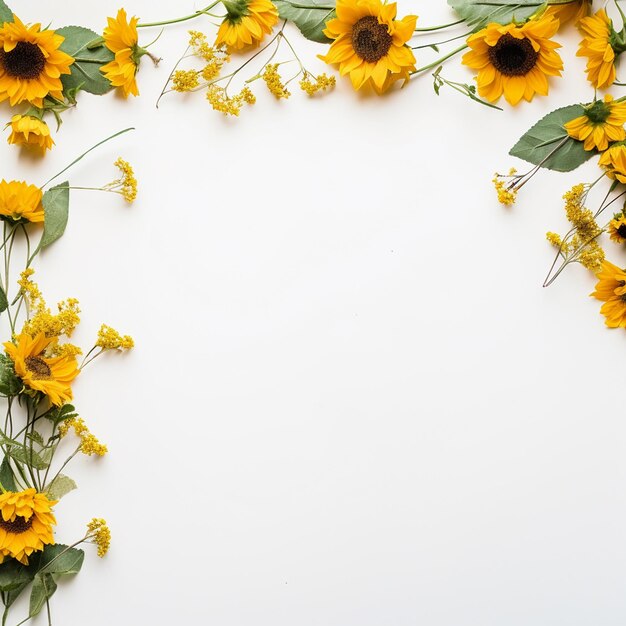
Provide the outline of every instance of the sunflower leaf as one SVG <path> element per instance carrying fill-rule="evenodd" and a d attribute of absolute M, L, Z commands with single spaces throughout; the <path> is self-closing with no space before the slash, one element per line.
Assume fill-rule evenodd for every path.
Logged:
<path fill-rule="evenodd" d="M 84 558 L 84 551 L 80 549 L 69 547 L 63 544 L 54 544 L 52 545 L 46 545 L 42 554 L 38 569 L 38 573 L 44 573 L 59 575 L 69 575 L 78 573 L 82 566 Z"/>
<path fill-rule="evenodd" d="M 13 396 L 19 394 L 23 387 L 23 383 L 16 375 L 14 370 L 13 363 L 9 357 L 3 354 L 0 354 L 0 395 L 9 396 Z"/>
<path fill-rule="evenodd" d="M 45 216 L 43 234 L 39 245 L 39 249 L 43 249 L 51 244 L 62 236 L 65 230 L 67 224 L 69 211 L 69 182 L 65 181 L 59 185 L 51 188 L 45 192 L 42 198 L 42 202 Z"/>
<path fill-rule="evenodd" d="M 596 152 L 584 150 L 583 143 L 570 137 L 562 126 L 566 123 L 582 115 L 585 111 L 581 105 L 569 105 L 555 110 L 541 119 L 523 135 L 510 151 L 510 155 L 547 169 L 563 172 L 572 171 L 596 154 Z"/>
<path fill-rule="evenodd" d="M 64 495 L 77 488 L 75 481 L 66 475 L 60 474 L 54 478 L 54 479 L 46 489 L 46 493 L 49 498 L 53 500 L 60 500 Z"/>
<path fill-rule="evenodd" d="M 39 470 L 47 469 L 50 463 L 39 454 L 33 450 L 20 445 L 21 446 L 11 446 L 7 451 L 10 456 L 17 461 Z"/>
<path fill-rule="evenodd" d="M 35 575 L 31 592 L 29 611 L 29 617 L 33 617 L 41 612 L 46 602 L 55 592 L 57 588 L 57 585 L 51 573 L 39 573 Z"/>
<path fill-rule="evenodd" d="M 65 37 L 65 41 L 61 44 L 60 49 L 70 55 L 75 59 L 74 63 L 70 66 L 71 74 L 61 76 L 64 92 L 82 90 L 97 95 L 101 95 L 111 90 L 112 86 L 110 82 L 101 72 L 100 68 L 114 59 L 114 54 L 104 46 L 102 37 L 97 33 L 87 28 L 76 26 L 68 26 L 55 30 L 56 33 Z"/>
<path fill-rule="evenodd" d="M 14 559 L 10 559 L 3 562 L 0 566 L 0 591 L 4 592 L 11 591 L 15 591 L 21 587 L 24 587 L 33 580 L 34 575 L 34 571 L 27 566 L 23 565 L 18 561 Z"/>
<path fill-rule="evenodd" d="M 334 0 L 275 0 L 275 4 L 278 10 L 280 18 L 293 22 L 299 29 L 304 37 L 312 41 L 319 43 L 329 43 L 333 41 L 324 35 L 323 30 L 325 29 L 327 21 L 335 17 L 335 4 Z"/>
<path fill-rule="evenodd" d="M 448 3 L 458 15 L 477 31 L 483 28 L 492 21 L 500 24 L 507 24 L 512 22 L 523 23 L 540 9 L 548 5 L 547 0 L 448 0 Z M 567 4 L 573 0 L 550 0 L 549 4 Z"/>
<path fill-rule="evenodd" d="M 5 455 L 0 466 L 0 483 L 4 490 L 13 492 L 17 491 L 13 471 L 10 464 L 9 457 Z M 5 590 L 0 588 L 1 592 Z"/>
<path fill-rule="evenodd" d="M 0 0 L 0 24 L 7 22 L 13 22 L 13 13 L 9 7 L 5 4 L 3 0 Z"/>
<path fill-rule="evenodd" d="M 0 313 L 7 309 L 8 307 L 8 302 L 7 298 L 6 293 L 2 287 L 0 285 Z"/>

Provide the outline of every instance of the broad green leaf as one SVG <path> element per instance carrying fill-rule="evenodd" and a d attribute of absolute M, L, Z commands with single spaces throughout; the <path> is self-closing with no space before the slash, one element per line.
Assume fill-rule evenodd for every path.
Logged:
<path fill-rule="evenodd" d="M 535 165 L 540 165 L 544 168 L 562 172 L 572 171 L 598 152 L 584 150 L 583 143 L 568 136 L 562 125 L 582 115 L 585 109 L 580 105 L 571 105 L 556 110 L 548 114 L 527 131 L 513 147 L 508 154 L 520 158 Z"/>
<path fill-rule="evenodd" d="M 65 181 L 59 185 L 51 188 L 44 193 L 42 198 L 42 202 L 44 210 L 44 228 L 41 240 L 39 246 L 40 249 L 47 247 L 62 236 L 65 230 L 67 224 L 69 211 L 69 182 Z"/>
<path fill-rule="evenodd" d="M 335 16 L 335 4 L 334 0 L 275 0 L 274 3 L 278 9 L 280 18 L 293 22 L 307 39 L 320 43 L 329 43 L 332 41 L 322 33 L 326 26 L 326 22 Z"/>
<path fill-rule="evenodd" d="M 76 548 L 70 548 L 66 545 L 62 544 L 56 544 L 52 545 L 48 545 L 44 548 L 39 565 L 38 571 L 58 575 L 66 575 L 75 574 L 79 572 L 82 566 L 84 558 L 84 551 Z"/>
<path fill-rule="evenodd" d="M 34 430 L 33 431 L 26 434 L 26 437 L 32 441 L 36 442 L 38 444 L 42 447 L 44 446 L 44 442 L 43 437 L 38 431 Z"/>
<path fill-rule="evenodd" d="M 71 491 L 77 488 L 76 482 L 64 474 L 59 474 L 50 484 L 46 490 L 46 493 L 49 498 L 53 500 L 58 500 Z"/>
<path fill-rule="evenodd" d="M 77 417 L 77 413 L 75 411 L 75 407 L 71 404 L 66 404 L 56 408 L 45 414 L 45 417 L 57 425 L 66 420 L 72 418 Z"/>
<path fill-rule="evenodd" d="M 13 396 L 18 394 L 23 388 L 23 383 L 16 375 L 14 370 L 13 363 L 9 357 L 3 354 L 0 354 L 0 394 L 6 396 Z"/>
<path fill-rule="evenodd" d="M 47 469 L 49 465 L 49 461 L 44 459 L 35 451 L 20 445 L 21 446 L 13 446 L 8 449 L 8 453 L 12 458 L 21 463 L 26 464 L 33 468 L 41 470 L 43 469 Z"/>
<path fill-rule="evenodd" d="M 56 29 L 55 33 L 65 37 L 65 41 L 61 44 L 60 49 L 70 55 L 76 60 L 70 67 L 71 75 L 62 75 L 61 79 L 64 87 L 64 91 L 81 89 L 93 94 L 100 95 L 112 90 L 111 82 L 101 73 L 100 68 L 114 59 L 114 54 L 103 45 L 102 37 L 97 33 L 89 29 L 77 26 L 69 26 Z"/>
<path fill-rule="evenodd" d="M 13 13 L 9 7 L 5 3 L 3 0 L 0 0 L 0 24 L 7 22 L 13 22 Z"/>
<path fill-rule="evenodd" d="M 5 455 L 0 466 L 0 483 L 5 490 L 14 492 L 18 490 L 15 483 L 14 475 L 10 464 L 9 457 Z"/>
<path fill-rule="evenodd" d="M 477 31 L 491 22 L 506 24 L 513 22 L 522 23 L 547 4 L 546 0 L 448 0 L 448 3 L 460 17 Z M 549 4 L 567 4 L 573 0 L 550 0 Z"/>
<path fill-rule="evenodd" d="M 4 592 L 9 591 L 16 590 L 22 586 L 25 586 L 34 579 L 34 571 L 28 566 L 23 565 L 18 561 L 14 559 L 8 559 L 0 565 L 0 591 Z"/>
<path fill-rule="evenodd" d="M 40 613 L 46 602 L 54 593 L 57 589 L 57 585 L 51 573 L 38 573 L 34 579 L 30 597 L 29 616 L 32 617 Z"/>

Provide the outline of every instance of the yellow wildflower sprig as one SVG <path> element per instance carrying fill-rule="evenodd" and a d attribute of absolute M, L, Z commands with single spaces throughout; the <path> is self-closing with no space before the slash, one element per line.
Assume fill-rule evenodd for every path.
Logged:
<path fill-rule="evenodd" d="M 110 546 L 111 536 L 110 530 L 105 520 L 101 518 L 94 518 L 87 524 L 87 534 L 85 540 L 96 545 L 97 545 L 97 553 L 100 558 L 104 557 L 108 551 Z"/>
<path fill-rule="evenodd" d="M 110 350 L 125 351 L 132 349 L 134 346 L 134 341 L 132 337 L 128 335 L 122 335 L 115 329 L 103 323 L 98 332 L 97 339 L 94 345 L 86 355 L 80 367 L 83 369 L 86 365 L 105 352 Z"/>
<path fill-rule="evenodd" d="M 104 456 L 108 451 L 107 446 L 99 441 L 90 431 L 82 418 L 69 418 L 59 425 L 58 431 L 60 439 L 64 437 L 69 433 L 70 429 L 73 429 L 75 434 L 80 440 L 77 451 L 89 456 L 95 455 L 98 456 Z"/>

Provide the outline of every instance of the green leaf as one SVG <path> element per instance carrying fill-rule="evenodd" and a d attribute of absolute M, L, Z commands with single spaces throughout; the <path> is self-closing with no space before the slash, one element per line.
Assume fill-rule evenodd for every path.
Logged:
<path fill-rule="evenodd" d="M 0 312 L 2 312 L 8 308 L 8 302 L 6 294 L 3 288 L 0 285 Z"/>
<path fill-rule="evenodd" d="M 548 114 L 527 131 L 513 147 L 508 154 L 520 158 L 535 165 L 540 165 L 544 168 L 562 172 L 572 171 L 597 153 L 596 151 L 586 151 L 583 147 L 583 143 L 568 136 L 562 125 L 582 115 L 585 109 L 580 105 L 571 105 L 556 110 Z"/>
<path fill-rule="evenodd" d="M 41 240 L 39 245 L 39 249 L 43 249 L 51 244 L 62 236 L 65 230 L 67 224 L 69 211 L 69 182 L 66 181 L 52 188 L 45 192 L 42 198 L 42 202 L 44 210 L 44 228 Z"/>
<path fill-rule="evenodd" d="M 5 592 L 15 590 L 30 583 L 33 579 L 34 575 L 34 571 L 27 566 L 23 565 L 18 561 L 14 559 L 9 559 L 0 564 L 0 591 Z"/>
<path fill-rule="evenodd" d="M 13 446 L 8 449 L 8 454 L 17 461 L 39 470 L 47 469 L 50 463 L 49 460 L 44 459 L 35 451 L 20 445 L 21 446 Z"/>
<path fill-rule="evenodd" d="M 479 30 L 491 22 L 506 24 L 513 22 L 523 23 L 541 8 L 548 5 L 546 0 L 448 0 L 448 4 L 453 8 L 457 15 L 466 21 L 468 25 L 474 27 L 474 30 Z M 550 4 L 567 4 L 573 0 L 550 0 Z"/>
<path fill-rule="evenodd" d="M 45 546 L 39 565 L 38 571 L 58 575 L 66 575 L 75 574 L 79 572 L 82 566 L 84 558 L 84 551 L 76 548 L 70 548 L 66 545 L 62 544 L 54 544 Z"/>
<path fill-rule="evenodd" d="M 64 495 L 77 488 L 76 482 L 64 474 L 59 474 L 50 484 L 46 490 L 46 493 L 49 498 L 53 500 L 60 500 Z"/>
<path fill-rule="evenodd" d="M 70 55 L 76 60 L 70 67 L 71 75 L 63 75 L 61 79 L 64 87 L 64 91 L 81 89 L 93 94 L 102 95 L 112 89 L 112 83 L 101 73 L 100 68 L 114 59 L 114 54 L 102 44 L 103 42 L 101 35 L 89 29 L 77 26 L 69 26 L 56 29 L 55 33 L 65 37 L 65 41 L 61 44 L 60 49 Z"/>
<path fill-rule="evenodd" d="M 0 394 L 6 396 L 14 396 L 20 393 L 23 388 L 23 382 L 16 376 L 12 360 L 7 356 L 3 354 L 0 354 Z"/>
<path fill-rule="evenodd" d="M 9 457 L 5 455 L 0 466 L 0 483 L 5 490 L 10 491 L 16 492 L 17 488 L 15 482 L 13 471 L 10 464 Z"/>
<path fill-rule="evenodd" d="M 3 0 L 0 0 L 0 24 L 7 22 L 13 22 L 13 13 L 9 7 L 5 3 Z"/>
<path fill-rule="evenodd" d="M 78 414 L 75 411 L 75 407 L 71 404 L 66 404 L 56 408 L 45 414 L 45 417 L 51 421 L 57 426 L 64 421 L 71 418 L 77 417 Z"/>
<path fill-rule="evenodd" d="M 295 24 L 306 38 L 315 42 L 322 43 L 330 43 L 332 40 L 325 36 L 323 32 L 326 26 L 326 22 L 335 16 L 335 4 L 334 0 L 327 1 L 323 0 L 275 0 L 274 3 L 278 9 L 280 18 L 291 21 Z"/>
<path fill-rule="evenodd" d="M 30 597 L 29 616 L 32 617 L 38 614 L 42 609 L 49 598 L 53 595 L 57 588 L 57 585 L 51 573 L 38 573 L 34 579 Z"/>

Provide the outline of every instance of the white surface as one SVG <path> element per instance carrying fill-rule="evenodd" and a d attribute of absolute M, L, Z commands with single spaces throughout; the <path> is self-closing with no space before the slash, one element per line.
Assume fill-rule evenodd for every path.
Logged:
<path fill-rule="evenodd" d="M 187 25 L 168 29 L 153 49 L 165 59 L 156 71 L 146 58 L 139 74 L 140 99 L 82 96 L 56 138 L 58 146 L 42 163 L 24 159 L 14 148 L 0 147 L 4 176 L 42 182 L 90 144 L 125 126 L 136 125 L 136 132 L 104 147 L 72 170 L 73 185 L 110 181 L 118 154 L 134 163 L 140 183 L 140 199 L 131 207 L 106 194 L 73 193 L 67 236 L 39 259 L 39 277 L 51 303 L 68 295 L 79 297 L 85 314 L 78 338 L 87 346 L 102 320 L 136 337 L 137 349 L 127 357 L 103 359 L 75 383 L 75 396 L 82 415 L 112 450 L 101 462 L 84 459 L 71 472 L 81 487 L 57 505 L 58 540 L 73 540 L 92 516 L 106 516 L 114 533 L 111 553 L 101 562 L 90 551 L 82 574 L 61 588 L 52 602 L 57 626 L 208 624 L 219 626 L 622 626 L 625 621 L 626 430 L 622 398 L 625 333 L 605 331 L 597 302 L 587 297 L 595 282 L 582 269 L 572 268 L 547 291 L 540 286 L 553 256 L 544 231 L 565 229 L 560 195 L 575 182 L 595 178 L 595 164 L 571 175 L 540 174 L 510 210 L 497 205 L 490 180 L 494 171 L 521 165 L 506 155 L 511 145 L 538 117 L 559 106 L 592 98 L 575 55 L 575 32 L 563 36 L 567 79 L 553 80 L 551 96 L 500 114 L 470 102 L 450 90 L 436 98 L 428 75 L 384 99 L 359 97 L 343 79 L 334 93 L 314 101 L 297 92 L 289 102 L 276 102 L 257 85 L 258 103 L 233 121 L 212 111 L 202 97 L 168 96 L 156 110 L 155 98 L 185 43 Z M 12 0 L 23 20 L 86 25 L 100 31 L 118 1 L 45 3 Z M 132 0 L 126 10 L 151 21 L 197 9 L 188 1 Z M 444 1 L 402 2 L 401 12 L 416 11 L 423 26 L 450 20 Z M 312 67 L 327 70 L 314 56 L 324 50 L 291 36 Z M 456 60 L 446 65 L 445 76 L 470 82 L 471 75 Z M 157 33 L 141 33 L 145 44 Z"/>

